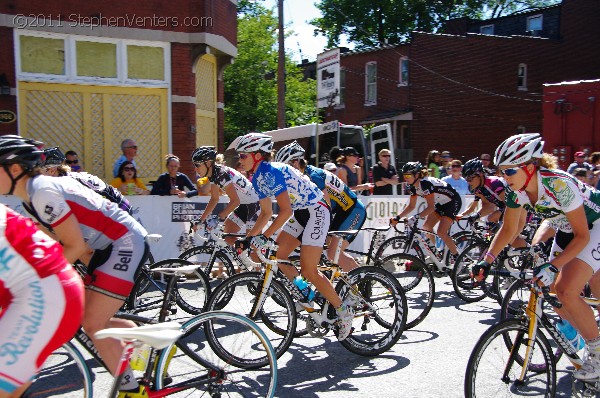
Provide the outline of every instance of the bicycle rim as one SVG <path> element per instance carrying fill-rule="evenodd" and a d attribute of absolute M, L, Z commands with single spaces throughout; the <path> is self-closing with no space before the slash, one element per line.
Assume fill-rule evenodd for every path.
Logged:
<path fill-rule="evenodd" d="M 64 397 L 76 397 L 93 398 L 93 375 L 88 367 L 82 355 L 72 343 L 68 342 L 50 355 L 44 363 L 41 369 L 34 380 L 33 384 L 24 392 L 23 397 L 55 397 L 59 396 Z"/>
<path fill-rule="evenodd" d="M 236 275 L 234 263 L 230 257 L 221 249 L 217 250 L 211 261 L 211 256 L 215 250 L 214 246 L 195 246 L 185 251 L 179 255 L 179 258 L 187 260 L 199 265 L 200 269 L 204 272 L 207 278 L 218 280 L 212 276 L 212 272 L 216 272 L 221 268 L 229 276 Z"/>
<path fill-rule="evenodd" d="M 546 370 L 542 373 L 527 371 L 525 379 L 522 383 L 518 381 L 522 368 L 522 362 L 515 360 L 510 360 L 510 351 L 507 347 L 506 341 L 511 341 L 511 347 L 516 343 L 520 343 L 515 349 L 519 356 L 523 356 L 526 342 L 529 338 L 526 326 L 521 324 L 516 320 L 507 320 L 493 326 L 482 335 L 472 352 L 468 363 L 465 378 L 465 397 L 501 397 L 524 396 L 554 397 L 556 386 L 556 369 L 547 340 L 541 333 L 536 336 L 534 344 L 532 362 L 546 362 Z"/>
<path fill-rule="evenodd" d="M 211 377 L 214 381 L 192 387 L 198 390 L 206 392 L 208 396 L 239 397 L 273 397 L 277 383 L 278 372 L 275 352 L 268 338 L 256 324 L 245 317 L 240 315 L 221 311 L 205 313 L 191 319 L 182 325 L 184 335 L 175 345 L 177 351 L 173 351 L 173 346 L 167 348 L 162 351 L 157 363 L 157 375 L 169 375 L 166 379 L 157 376 L 155 381 L 156 389 L 176 388 L 178 386 L 190 386 L 194 378 Z M 258 361 L 264 362 L 262 358 L 267 358 L 266 363 L 259 369 L 239 368 L 233 363 Z M 205 333 L 209 329 L 213 332 L 213 337 L 217 336 L 218 345 L 213 346 Z M 189 391 L 183 391 L 179 396 L 190 396 Z M 225 347 L 225 351 L 217 353 L 214 348 L 221 349 Z M 235 353 L 235 357 L 228 357 L 230 353 Z"/>
<path fill-rule="evenodd" d="M 451 276 L 454 289 L 458 297 L 464 301 L 470 303 L 482 300 L 486 295 L 486 293 L 490 286 L 486 281 L 477 281 L 471 277 L 471 270 L 470 265 L 479 262 L 487 249 L 487 245 L 483 243 L 478 242 L 466 248 L 457 258 Z"/>

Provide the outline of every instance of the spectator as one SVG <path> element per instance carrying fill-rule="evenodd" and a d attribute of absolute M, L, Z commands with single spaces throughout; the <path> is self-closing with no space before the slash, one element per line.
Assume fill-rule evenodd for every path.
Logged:
<path fill-rule="evenodd" d="M 485 153 L 480 156 L 480 159 L 483 165 L 485 175 L 488 176 L 495 176 L 497 173 L 497 168 L 493 163 L 492 158 L 490 154 L 485 154 Z"/>
<path fill-rule="evenodd" d="M 584 183 L 589 184 L 588 172 L 589 171 L 582 167 L 581 168 L 577 168 L 573 170 L 572 175 L 576 178 Z"/>
<path fill-rule="evenodd" d="M 372 167 L 372 172 L 374 184 L 373 195 L 392 195 L 393 191 L 392 186 L 399 184 L 399 178 L 396 169 L 391 163 L 391 152 L 387 149 L 381 149 L 378 154 L 379 162 Z"/>
<path fill-rule="evenodd" d="M 72 150 L 70 150 L 65 153 L 66 160 L 66 164 L 71 168 L 71 171 L 76 172 L 82 172 L 84 171 L 80 163 L 80 161 L 76 152 Z"/>
<path fill-rule="evenodd" d="M 133 162 L 125 161 L 120 166 L 118 172 L 118 176 L 111 181 L 110 185 L 116 188 L 124 195 L 148 195 L 150 192 L 146 188 L 143 182 L 137 178 L 137 171 Z"/>
<path fill-rule="evenodd" d="M 428 172 L 432 177 L 440 179 L 440 169 L 439 167 L 441 163 L 441 156 L 438 150 L 432 150 L 428 152 L 426 164 L 427 164 Z"/>
<path fill-rule="evenodd" d="M 133 164 L 136 169 L 137 169 L 136 163 L 135 163 L 134 159 L 137 154 L 137 145 L 134 140 L 130 139 L 126 139 L 121 142 L 121 147 L 123 154 L 118 158 L 113 167 L 113 177 L 117 177 L 119 174 L 119 168 L 123 162 L 128 161 Z"/>
<path fill-rule="evenodd" d="M 354 147 L 347 147 L 342 151 L 343 155 L 338 158 L 338 166 L 337 175 L 352 191 L 359 192 L 365 190 L 369 190 L 372 184 L 359 184 L 359 181 L 362 181 L 362 169 L 357 165 L 359 158 L 359 153 Z"/>
<path fill-rule="evenodd" d="M 451 172 L 450 167 L 451 169 L 451 163 L 453 159 L 450 152 L 448 151 L 443 151 L 441 155 L 442 164 L 440 168 L 440 176 L 443 177 L 449 176 Z"/>
<path fill-rule="evenodd" d="M 589 178 L 590 178 L 590 185 L 591 185 L 597 189 L 599 189 L 600 185 L 600 152 L 594 152 L 590 154 L 590 163 L 593 167 L 592 172 Z"/>
<path fill-rule="evenodd" d="M 167 172 L 160 175 L 153 185 L 151 194 L 164 196 L 169 195 L 176 195 L 181 198 L 185 197 L 196 196 L 197 192 L 192 182 L 188 176 L 182 173 L 178 172 L 180 165 L 180 161 L 178 157 L 172 154 L 165 155 Z M 183 188 L 187 188 L 189 192 L 185 192 Z"/>
<path fill-rule="evenodd" d="M 470 194 L 469 185 L 467 181 L 461 176 L 462 166 L 462 162 L 459 160 L 452 160 L 450 168 L 450 175 L 446 176 L 442 180 L 453 187 L 461 196 L 466 196 L 464 195 Z"/>
<path fill-rule="evenodd" d="M 329 152 L 329 162 L 333 163 L 337 165 L 337 161 L 343 154 L 343 153 L 342 149 L 338 146 L 333 146 Z"/>
<path fill-rule="evenodd" d="M 574 162 L 569 165 L 567 169 L 568 174 L 573 174 L 574 170 L 577 168 L 583 168 L 587 170 L 587 171 L 591 171 L 593 170 L 593 166 L 586 162 L 585 161 L 585 153 L 581 151 L 577 152 L 575 152 L 574 157 Z"/>

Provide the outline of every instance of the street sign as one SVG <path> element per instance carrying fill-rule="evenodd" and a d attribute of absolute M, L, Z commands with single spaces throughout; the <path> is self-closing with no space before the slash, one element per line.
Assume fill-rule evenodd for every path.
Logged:
<path fill-rule="evenodd" d="M 317 107 L 322 108 L 339 104 L 340 74 L 340 52 L 338 48 L 321 53 L 317 57 Z"/>

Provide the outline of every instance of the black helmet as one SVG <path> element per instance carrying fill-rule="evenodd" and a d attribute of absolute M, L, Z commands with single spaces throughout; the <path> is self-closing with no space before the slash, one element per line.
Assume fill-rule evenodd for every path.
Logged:
<path fill-rule="evenodd" d="M 402 168 L 402 172 L 405 173 L 414 173 L 412 174 L 418 173 L 424 168 L 422 164 L 421 163 L 417 161 L 418 162 L 409 162 L 403 165 Z"/>
<path fill-rule="evenodd" d="M 199 162 L 205 162 L 210 160 L 215 161 L 217 153 L 213 146 L 203 146 L 196 148 L 192 154 L 192 161 L 196 163 Z"/>
<path fill-rule="evenodd" d="M 475 158 L 466 162 L 463 166 L 462 173 L 464 178 L 467 178 L 475 174 L 484 172 L 483 164 L 480 159 L 476 158 Z"/>
<path fill-rule="evenodd" d="M 43 151 L 45 159 L 41 161 L 40 167 L 54 167 L 62 165 L 66 159 L 64 155 L 60 150 L 59 147 L 54 147 L 52 148 L 48 148 Z"/>
<path fill-rule="evenodd" d="M 31 169 L 39 165 L 42 158 L 43 152 L 41 148 L 44 144 L 39 141 L 22 137 L 17 135 L 5 135 L 0 137 L 0 164 L 4 165 L 11 164 L 21 164 L 26 169 Z"/>

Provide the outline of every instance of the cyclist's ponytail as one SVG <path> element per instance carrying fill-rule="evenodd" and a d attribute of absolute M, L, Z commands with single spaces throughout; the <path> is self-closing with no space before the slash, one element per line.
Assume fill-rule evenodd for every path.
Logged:
<path fill-rule="evenodd" d="M 542 157 L 538 161 L 538 166 L 551 170 L 560 168 L 558 166 L 558 161 L 557 157 L 551 154 L 547 153 L 543 153 Z"/>

